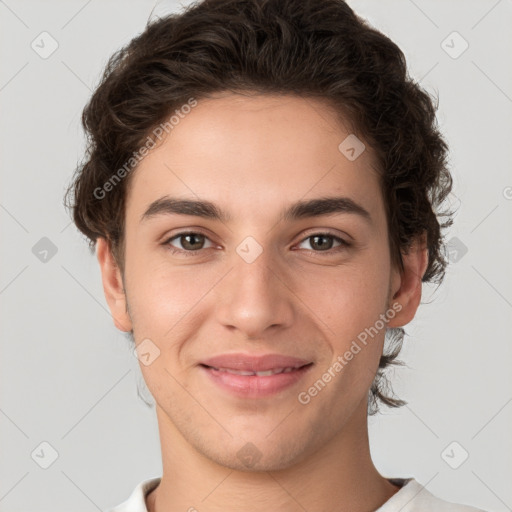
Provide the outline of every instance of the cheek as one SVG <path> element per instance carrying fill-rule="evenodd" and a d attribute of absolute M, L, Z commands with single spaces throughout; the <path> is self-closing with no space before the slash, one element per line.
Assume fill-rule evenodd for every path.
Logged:
<path fill-rule="evenodd" d="M 312 386 L 321 373 L 325 378 L 325 382 L 332 382 L 331 392 L 325 394 L 323 400 L 328 404 L 331 399 L 341 402 L 360 399 L 371 384 L 378 366 L 383 346 L 386 329 L 379 317 L 387 310 L 389 271 L 385 258 L 368 254 L 366 258 L 362 258 L 349 265 L 333 268 L 330 274 L 319 272 L 301 281 L 303 288 L 301 296 L 310 290 L 307 304 L 322 321 L 320 325 L 323 330 L 328 357 L 320 363 L 318 374 L 312 376 Z"/>
<path fill-rule="evenodd" d="M 308 280 L 304 282 L 313 292 L 308 301 L 315 313 L 322 321 L 320 325 L 325 336 L 321 346 L 326 349 L 317 353 L 326 355 L 319 362 L 318 368 L 302 391 L 309 397 L 314 397 L 318 414 L 330 419 L 331 424 L 340 425 L 357 405 L 366 396 L 377 371 L 383 345 L 386 329 L 380 318 L 386 310 L 388 290 L 386 268 L 376 266 L 355 266 L 341 269 L 330 277 L 317 275 L 313 283 Z"/>
<path fill-rule="evenodd" d="M 189 326 L 191 321 L 197 322 L 197 312 L 201 309 L 193 310 L 214 286 L 219 278 L 218 272 L 205 267 L 200 271 L 198 266 L 177 266 L 173 267 L 161 257 L 158 261 L 144 260 L 134 257 L 131 261 L 127 261 L 127 293 L 131 316 L 137 338 L 146 337 L 158 340 L 171 340 L 179 337 L 179 333 Z"/>
<path fill-rule="evenodd" d="M 366 258 L 353 263 L 329 268 L 319 268 L 303 273 L 294 288 L 317 318 L 322 320 L 328 332 L 337 339 L 344 340 L 356 335 L 363 329 L 372 325 L 386 309 L 389 284 L 389 268 L 385 262 L 379 262 L 377 258 Z"/>

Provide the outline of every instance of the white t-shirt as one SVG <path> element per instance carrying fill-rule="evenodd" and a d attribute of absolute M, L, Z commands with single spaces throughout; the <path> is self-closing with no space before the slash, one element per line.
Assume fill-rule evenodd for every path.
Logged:
<path fill-rule="evenodd" d="M 451 503 L 438 498 L 433 495 L 413 478 L 403 479 L 396 478 L 388 480 L 393 484 L 402 488 L 396 493 L 385 503 L 374 512 L 485 512 L 480 509 L 465 505 Z M 105 512 L 147 512 L 145 501 L 145 496 L 151 492 L 160 482 L 161 478 L 158 477 L 140 482 L 136 487 L 128 499 L 119 505 Z"/>

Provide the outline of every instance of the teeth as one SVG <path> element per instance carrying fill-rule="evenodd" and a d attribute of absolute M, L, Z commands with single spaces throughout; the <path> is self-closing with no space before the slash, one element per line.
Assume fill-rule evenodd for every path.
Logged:
<path fill-rule="evenodd" d="M 258 376 L 268 376 L 272 375 L 276 373 L 281 373 L 282 371 L 283 370 L 276 371 L 278 370 L 266 370 L 268 371 L 264 371 L 256 372 L 257 377 Z"/>
<path fill-rule="evenodd" d="M 247 376 L 255 375 L 253 374 L 255 373 L 250 371 L 236 370 L 224 368 L 219 368 L 219 371 L 222 371 L 234 374 L 242 375 Z"/>
<path fill-rule="evenodd" d="M 215 370 L 245 376 L 270 376 L 275 374 L 284 373 L 289 373 L 297 368 L 291 367 L 286 368 L 272 369 L 270 370 L 255 372 L 250 371 L 236 370 L 228 368 L 214 368 Z"/>

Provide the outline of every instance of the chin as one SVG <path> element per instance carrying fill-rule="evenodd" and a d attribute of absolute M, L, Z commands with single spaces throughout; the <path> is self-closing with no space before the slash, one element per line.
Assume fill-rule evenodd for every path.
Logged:
<path fill-rule="evenodd" d="M 248 436 L 230 438 L 223 443 L 216 440 L 207 445 L 203 442 L 198 444 L 194 443 L 197 450 L 213 462 L 236 471 L 251 472 L 264 472 L 285 470 L 295 465 L 306 457 L 308 450 L 312 452 L 315 448 L 308 444 L 308 440 L 301 436 L 288 434 L 279 436 L 275 432 L 269 435 L 261 434 L 252 437 Z"/>

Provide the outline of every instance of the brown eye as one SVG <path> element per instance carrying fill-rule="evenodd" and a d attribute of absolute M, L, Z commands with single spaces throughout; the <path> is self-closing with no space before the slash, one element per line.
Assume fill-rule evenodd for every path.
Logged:
<path fill-rule="evenodd" d="M 173 253 L 181 253 L 189 256 L 190 254 L 212 246 L 213 244 L 207 247 L 204 246 L 205 242 L 210 240 L 205 235 L 195 232 L 183 232 L 175 235 L 164 242 L 164 245 L 168 247 Z M 172 245 L 178 242 L 181 247 Z"/>
<path fill-rule="evenodd" d="M 315 235 L 309 238 L 313 241 L 311 244 L 313 248 L 317 248 L 322 251 L 331 249 L 333 245 L 333 237 L 322 235 Z"/>
<path fill-rule="evenodd" d="M 183 248 L 186 250 L 196 250 L 201 249 L 204 244 L 204 239 L 205 237 L 199 234 L 192 233 L 188 234 L 180 235 L 179 238 Z"/>
<path fill-rule="evenodd" d="M 301 243 L 308 241 L 312 249 L 308 249 L 317 252 L 337 252 L 338 250 L 342 250 L 350 245 L 349 243 L 342 239 L 336 236 L 332 235 L 328 233 L 316 233 L 305 238 Z M 339 243 L 337 246 L 333 247 L 335 242 Z"/>

